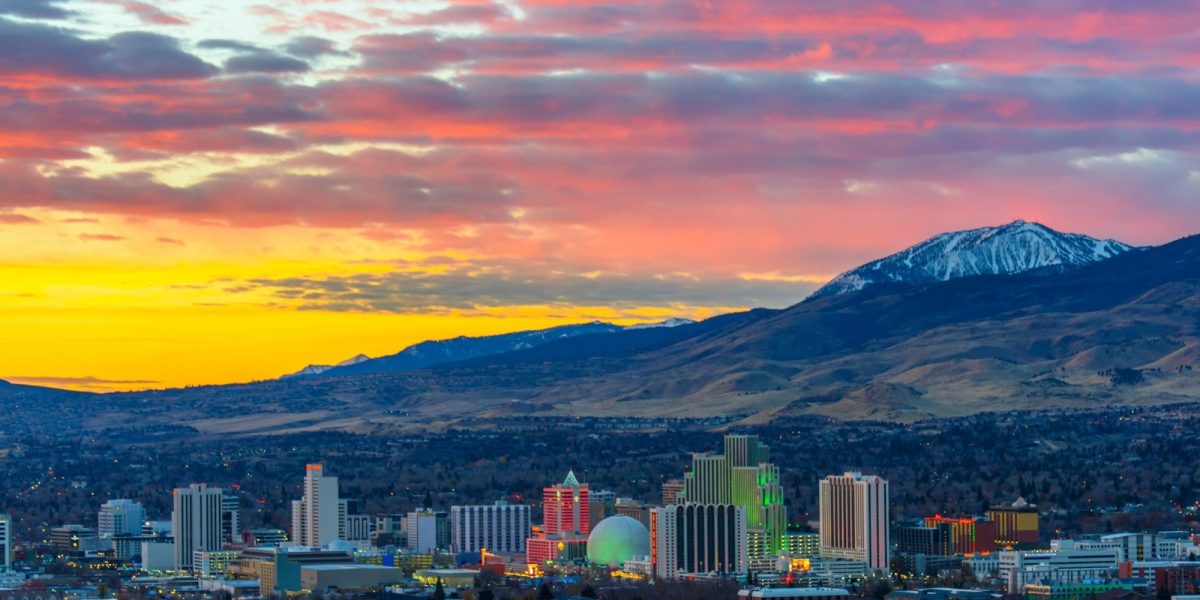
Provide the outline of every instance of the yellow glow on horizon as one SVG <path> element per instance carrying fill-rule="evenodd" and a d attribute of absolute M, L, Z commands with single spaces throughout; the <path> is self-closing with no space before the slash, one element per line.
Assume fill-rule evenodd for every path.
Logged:
<path fill-rule="evenodd" d="M 244 229 L 181 223 L 165 219 L 132 219 L 39 209 L 22 211 L 40 223 L 0 227 L 0 317 L 7 342 L 0 345 L 0 379 L 56 387 L 104 391 L 242 382 L 276 377 L 311 364 L 332 364 L 360 353 L 381 357 L 423 340 L 488 335 L 596 320 L 625 324 L 658 321 L 673 317 L 703 318 L 740 307 L 499 306 L 467 310 L 431 309 L 427 315 L 301 309 L 301 301 L 274 296 L 270 289 L 253 289 L 232 293 L 228 289 L 255 278 L 320 277 L 411 271 L 439 274 L 453 267 L 443 262 L 426 265 L 420 261 L 433 255 L 412 245 L 377 242 L 355 231 L 296 227 Z M 437 256 L 459 261 L 472 258 L 451 252 L 437 252 Z"/>

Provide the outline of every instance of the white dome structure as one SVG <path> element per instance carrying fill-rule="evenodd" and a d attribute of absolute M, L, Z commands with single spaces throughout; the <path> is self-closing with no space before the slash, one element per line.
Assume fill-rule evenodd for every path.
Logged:
<path fill-rule="evenodd" d="M 593 528 L 588 538 L 587 545 L 588 560 L 594 564 L 615 567 L 619 566 L 631 558 L 650 556 L 650 535 L 646 527 L 638 520 L 628 516 L 616 515 L 604 519 Z"/>

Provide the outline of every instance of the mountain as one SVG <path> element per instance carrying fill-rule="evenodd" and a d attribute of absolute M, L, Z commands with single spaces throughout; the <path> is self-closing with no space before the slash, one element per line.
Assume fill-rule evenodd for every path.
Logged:
<path fill-rule="evenodd" d="M 341 376 L 388 372 L 400 372 L 462 362 L 489 356 L 522 351 L 558 341 L 579 337 L 615 333 L 628 330 L 650 330 L 669 329 L 695 324 L 693 320 L 675 317 L 659 322 L 639 324 L 625 327 L 597 321 L 583 324 L 562 326 L 547 329 L 479 337 L 461 337 L 445 340 L 427 341 L 408 347 L 396 354 L 374 359 L 361 355 L 334 366 L 311 365 L 302 370 L 284 377 L 325 375 L 330 376 Z M 658 337 L 652 334 L 646 338 Z"/>
<path fill-rule="evenodd" d="M 922 284 L 974 276 L 1012 274 L 1044 269 L 1067 270 L 1109 258 L 1131 250 L 1132 246 L 1113 240 L 1100 240 L 1084 235 L 1058 232 L 1043 225 L 1019 220 L 1002 226 L 982 228 L 941 234 L 887 257 L 873 261 L 838 276 L 814 293 L 811 298 L 835 295 L 860 290 L 880 283 Z"/>
<path fill-rule="evenodd" d="M 283 379 L 295 377 L 312 376 L 321 374 L 333 368 L 354 365 L 371 359 L 371 357 L 361 353 L 353 357 L 331 365 L 319 365 L 311 364 L 296 372 L 284 375 L 279 378 Z"/>
<path fill-rule="evenodd" d="M 1200 395 L 1200 235 L 1048 274 L 1042 270 L 899 285 L 872 285 L 861 290 L 809 299 L 783 310 L 754 310 L 672 327 L 628 329 L 596 324 L 580 335 L 541 332 L 540 342 L 514 351 L 485 354 L 413 370 L 368 373 L 341 377 L 302 377 L 256 383 L 102 395 L 20 404 L 0 422 L 0 432 L 54 432 L 105 431 L 111 437 L 161 430 L 163 435 L 255 435 L 326 430 L 388 434 L 424 428 L 490 426 L 494 417 L 517 423 L 526 416 L 737 417 L 734 426 L 809 415 L 848 419 L 906 421 L 998 411 L 1117 407 L 1190 403 Z M 484 343 L 478 338 L 458 338 L 458 344 Z"/>
<path fill-rule="evenodd" d="M 395 354 L 368 360 L 349 365 L 332 368 L 319 373 L 324 376 L 345 376 L 375 373 L 410 371 L 440 364 L 467 360 L 482 356 L 506 353 L 534 347 L 551 341 L 589 334 L 614 332 L 622 330 L 621 326 L 596 321 L 589 323 L 554 327 L 546 329 L 480 337 L 468 337 L 462 336 L 450 339 L 422 342 L 408 347 Z"/>

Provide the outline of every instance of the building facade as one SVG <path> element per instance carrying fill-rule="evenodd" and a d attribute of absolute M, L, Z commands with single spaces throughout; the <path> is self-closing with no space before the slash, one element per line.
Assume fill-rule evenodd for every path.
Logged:
<path fill-rule="evenodd" d="M 749 567 L 748 528 L 745 508 L 729 504 L 698 504 L 690 503 L 652 509 L 650 513 L 651 559 L 656 577 L 672 579 L 688 574 L 697 575 L 711 574 L 729 576 L 747 573 Z"/>
<path fill-rule="evenodd" d="M 129 499 L 112 499 L 104 503 L 99 510 L 97 532 L 100 538 L 107 539 L 117 535 L 140 535 L 146 514 L 142 504 Z"/>
<path fill-rule="evenodd" d="M 997 545 L 1001 548 L 1018 549 L 1035 547 L 1039 542 L 1039 516 L 1036 506 L 1028 503 L 1022 498 L 1018 498 L 1014 503 L 991 507 L 986 513 L 986 517 L 997 524 Z"/>
<path fill-rule="evenodd" d="M 174 569 L 179 570 L 191 570 L 194 553 L 198 550 L 205 551 L 216 551 L 222 548 L 222 528 L 223 492 L 221 488 L 209 487 L 205 484 L 193 484 L 188 487 L 174 489 L 173 496 L 172 528 L 174 539 Z"/>
<path fill-rule="evenodd" d="M 819 499 L 821 556 L 825 558 L 852 560 L 864 562 L 870 570 L 885 572 L 889 570 L 890 523 L 889 485 L 887 481 L 877 476 L 866 476 L 856 472 L 848 472 L 842 475 L 830 475 L 819 483 Z"/>
<path fill-rule="evenodd" d="M 292 541 L 302 546 L 321 547 L 334 541 L 346 539 L 345 530 L 346 504 L 339 498 L 338 478 L 325 475 L 322 464 L 308 464 L 306 468 L 302 498 L 292 502 Z"/>
<path fill-rule="evenodd" d="M 578 481 L 573 471 L 570 471 L 562 483 L 544 488 L 543 493 L 544 513 L 543 532 L 548 535 L 569 533 L 586 535 L 590 530 L 590 501 L 588 485 Z"/>
<path fill-rule="evenodd" d="M 453 553 L 472 553 L 484 550 L 501 553 L 524 553 L 526 549 L 526 542 L 531 530 L 530 507 L 526 505 L 517 505 L 499 501 L 492 505 L 452 506 L 450 510 L 451 540 L 450 546 Z"/>
<path fill-rule="evenodd" d="M 769 462 L 769 449 L 754 435 L 727 435 L 724 439 L 724 454 L 716 455 L 707 453 L 693 454 L 691 470 L 685 474 L 683 491 L 675 496 L 679 502 L 717 505 L 728 504 L 742 507 L 746 511 L 749 552 L 751 559 L 773 557 L 786 549 L 786 527 L 787 515 L 778 467 Z"/>

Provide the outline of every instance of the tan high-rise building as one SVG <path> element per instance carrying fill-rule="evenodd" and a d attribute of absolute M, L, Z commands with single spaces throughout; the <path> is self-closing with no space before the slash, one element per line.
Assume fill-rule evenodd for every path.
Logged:
<path fill-rule="evenodd" d="M 302 546 L 321 547 L 338 540 L 346 540 L 345 526 L 347 509 L 347 503 L 339 498 L 338 478 L 325 475 L 321 464 L 308 464 L 306 468 L 306 474 L 303 487 L 304 492 L 303 499 L 292 501 L 292 541 Z"/>
<path fill-rule="evenodd" d="M 172 529 L 174 541 L 174 566 L 176 570 L 190 570 L 193 566 L 194 551 L 214 551 L 222 549 L 222 526 L 223 492 L 221 488 L 209 487 L 205 484 L 193 484 L 188 487 L 174 489 L 173 496 Z"/>
<path fill-rule="evenodd" d="M 848 472 L 843 475 L 830 475 L 819 483 L 820 539 L 820 553 L 823 558 L 854 560 L 865 563 L 868 569 L 887 573 L 889 568 L 890 524 L 889 483 L 878 476 L 866 476 L 856 472 Z"/>

